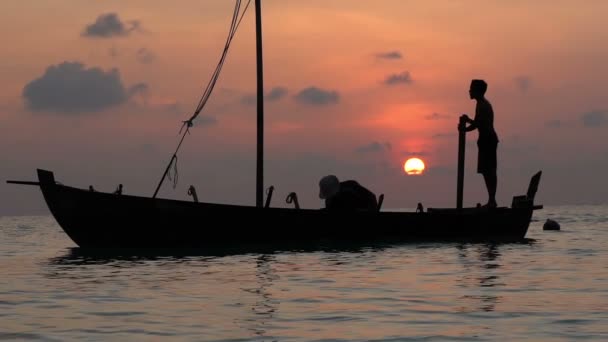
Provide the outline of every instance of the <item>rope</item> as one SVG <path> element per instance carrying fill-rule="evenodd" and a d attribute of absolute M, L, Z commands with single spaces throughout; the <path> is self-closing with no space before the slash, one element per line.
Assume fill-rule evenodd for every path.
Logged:
<path fill-rule="evenodd" d="M 170 170 L 167 174 L 168 179 L 173 181 L 173 189 L 175 189 L 178 183 L 178 170 L 177 165 L 178 159 L 177 161 L 177 156 L 176 154 L 173 162 L 172 161 L 173 169 L 173 177 L 172 179 L 171 172 Z"/>
<path fill-rule="evenodd" d="M 235 6 L 232 20 L 227 39 L 218 64 L 209 81 L 192 117 L 187 122 L 191 123 L 200 113 L 207 102 L 212 92 L 219 77 L 222 68 L 225 62 L 230 45 L 243 18 L 246 11 L 250 4 L 251 0 L 248 1 L 239 19 L 241 0 L 236 0 Z"/>
<path fill-rule="evenodd" d="M 228 35 L 219 61 L 213 73 L 193 114 L 189 119 L 182 122 L 182 125 L 178 134 L 181 134 L 185 127 L 185 130 L 172 158 L 154 194 L 153 198 L 156 196 L 164 180 L 165 176 L 167 176 L 171 179 L 170 171 L 171 163 L 173 163 L 173 159 L 175 159 L 173 184 L 174 190 L 177 185 L 178 174 L 177 171 L 177 154 L 183 142 L 186 135 L 190 133 L 189 128 L 193 127 L 193 122 L 203 109 L 211 95 L 226 59 L 231 43 L 244 16 L 252 0 L 248 0 L 241 14 L 241 6 L 242 0 L 236 0 L 233 14 Z"/>

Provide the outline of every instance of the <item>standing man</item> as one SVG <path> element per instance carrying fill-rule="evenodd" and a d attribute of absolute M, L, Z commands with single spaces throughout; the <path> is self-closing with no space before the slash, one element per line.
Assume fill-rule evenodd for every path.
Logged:
<path fill-rule="evenodd" d="M 495 196 L 497 187 L 497 147 L 499 140 L 496 132 L 494 128 L 494 113 L 491 103 L 484 97 L 487 89 L 487 84 L 484 80 L 474 79 L 471 83 L 469 91 L 470 98 L 476 100 L 475 118 L 471 119 L 465 115 L 465 119 L 469 126 L 465 128 L 466 133 L 477 128 L 479 135 L 477 143 L 478 147 L 478 163 L 477 172 L 483 175 L 488 193 L 488 201 L 485 207 L 495 208 L 497 204 Z"/>

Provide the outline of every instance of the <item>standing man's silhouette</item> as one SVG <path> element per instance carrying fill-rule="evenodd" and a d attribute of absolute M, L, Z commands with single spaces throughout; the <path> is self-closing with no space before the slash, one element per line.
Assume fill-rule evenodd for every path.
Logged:
<path fill-rule="evenodd" d="M 495 198 L 497 186 L 497 147 L 499 140 L 496 132 L 494 128 L 494 113 L 491 103 L 484 97 L 487 89 L 487 84 L 484 80 L 474 79 L 471 83 L 469 92 L 470 98 L 476 100 L 475 118 L 471 119 L 465 115 L 465 118 L 469 126 L 465 128 L 466 132 L 478 129 L 479 137 L 477 142 L 478 148 L 478 163 L 477 172 L 483 175 L 488 193 L 488 200 L 487 207 L 496 207 L 497 203 Z"/>

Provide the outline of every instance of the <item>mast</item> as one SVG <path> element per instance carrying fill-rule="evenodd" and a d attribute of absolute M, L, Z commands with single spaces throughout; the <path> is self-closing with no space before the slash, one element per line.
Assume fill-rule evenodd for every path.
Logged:
<path fill-rule="evenodd" d="M 459 132 L 458 145 L 458 158 L 457 181 L 457 209 L 463 209 L 463 192 L 464 174 L 465 152 L 466 136 L 465 138 L 466 133 L 465 129 L 466 125 L 465 115 L 462 115 L 459 120 L 459 124 L 458 128 Z"/>
<path fill-rule="evenodd" d="M 256 174 L 256 207 L 261 208 L 263 207 L 263 173 L 264 131 L 264 122 L 263 73 L 262 37 L 261 8 L 261 0 L 255 0 L 256 33 L 256 37 L 257 85 L 257 151 Z"/>

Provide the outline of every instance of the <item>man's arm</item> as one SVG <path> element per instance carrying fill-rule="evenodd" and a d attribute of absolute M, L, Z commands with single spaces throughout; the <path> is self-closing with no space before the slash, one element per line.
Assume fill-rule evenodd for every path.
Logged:
<path fill-rule="evenodd" d="M 478 126 L 475 120 L 472 119 L 465 114 L 464 116 L 465 118 L 466 123 L 469 123 L 469 126 L 465 127 L 465 130 L 463 131 L 467 132 L 475 130 Z"/>
<path fill-rule="evenodd" d="M 476 125 L 475 121 L 471 121 L 469 127 L 468 125 L 465 129 L 465 132 L 469 132 L 474 130 L 478 128 L 477 123 Z"/>

